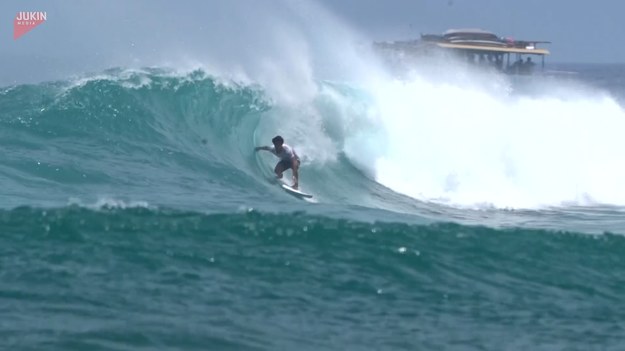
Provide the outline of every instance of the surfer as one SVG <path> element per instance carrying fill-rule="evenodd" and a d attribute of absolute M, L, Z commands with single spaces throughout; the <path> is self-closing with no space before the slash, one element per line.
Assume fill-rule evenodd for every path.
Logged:
<path fill-rule="evenodd" d="M 293 182 L 292 188 L 298 190 L 298 171 L 300 164 L 300 160 L 294 149 L 285 143 L 282 137 L 278 135 L 272 139 L 273 146 L 263 146 L 255 147 L 255 151 L 263 150 L 268 151 L 277 156 L 280 160 L 276 165 L 274 169 L 277 178 L 280 179 L 283 177 L 283 172 L 290 168 L 292 170 Z"/>

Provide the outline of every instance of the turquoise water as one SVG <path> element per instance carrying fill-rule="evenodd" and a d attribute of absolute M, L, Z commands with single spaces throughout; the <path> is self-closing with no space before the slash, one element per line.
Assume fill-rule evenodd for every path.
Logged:
<path fill-rule="evenodd" d="M 374 89 L 334 82 L 316 82 L 319 94 L 304 104 L 288 104 L 270 97 L 262 85 L 236 83 L 200 70 L 179 74 L 163 69 L 113 69 L 82 78 L 7 87 L 0 89 L 0 178 L 5 189 L 0 196 L 0 347 L 9 350 L 296 350 L 447 350 L 619 350 L 625 341 L 625 268 L 624 209 L 617 177 L 620 160 L 608 157 L 623 152 L 617 139 L 609 139 L 580 156 L 575 148 L 579 139 L 565 137 L 549 123 L 552 115 L 586 106 L 604 115 L 567 115 L 584 130 L 595 128 L 617 129 L 624 114 L 618 105 L 620 67 L 606 67 L 613 75 L 600 75 L 588 67 L 574 67 L 582 73 L 556 84 L 594 84 L 614 96 L 610 99 L 556 96 L 519 89 L 510 96 L 523 100 L 508 111 L 512 116 L 528 104 L 538 104 L 542 120 L 508 120 L 517 127 L 545 131 L 508 140 L 506 158 L 489 156 L 497 143 L 480 133 L 484 126 L 467 126 L 459 133 L 453 124 L 446 124 L 447 132 L 429 139 L 438 128 L 426 114 L 415 115 L 425 133 L 405 140 L 387 110 L 386 95 Z M 301 201 L 283 192 L 272 179 L 272 155 L 252 152 L 254 146 L 267 143 L 278 132 L 302 155 L 301 188 L 314 194 L 314 202 Z M 457 140 L 456 153 L 491 143 L 467 163 L 460 162 L 439 143 L 440 139 Z M 439 93 L 406 101 L 405 109 L 422 107 Z M 495 175 L 483 184 L 475 179 L 482 168 Z M 399 95 L 408 84 L 390 85 Z M 501 107 L 485 97 L 481 106 Z M 436 178 L 445 173 L 440 192 Z M 542 141 L 535 153 L 523 153 Z M 577 158 L 570 158 L 566 150 L 576 151 Z M 396 175 L 409 175 L 408 184 Z M 555 182 L 551 175 L 566 175 Z M 404 156 L 408 148 L 414 159 Z"/>

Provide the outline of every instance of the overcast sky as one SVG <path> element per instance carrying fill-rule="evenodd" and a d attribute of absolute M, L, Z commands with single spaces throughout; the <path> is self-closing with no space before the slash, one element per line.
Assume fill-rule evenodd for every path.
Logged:
<path fill-rule="evenodd" d="M 2 0 L 0 6 L 0 85 L 21 81 L 33 81 L 59 78 L 66 74 L 126 65 L 148 63 L 150 59 L 165 61 L 174 55 L 203 53 L 197 59 L 209 59 L 214 56 L 235 60 L 252 55 L 268 34 L 267 27 L 278 28 L 277 22 L 281 22 L 284 40 L 290 40 L 288 18 L 297 17 L 305 23 L 309 36 L 328 28 L 326 22 L 318 18 L 318 12 L 298 11 L 300 0 L 212 0 L 200 1 L 124 0 L 63 1 L 59 0 Z M 584 1 L 556 0 L 318 0 L 319 4 L 330 12 L 336 21 L 346 24 L 368 41 L 418 38 L 420 33 L 440 33 L 451 28 L 480 28 L 492 31 L 499 35 L 520 39 L 552 41 L 548 62 L 615 63 L 625 62 L 625 49 L 621 36 L 625 34 L 625 0 Z M 47 11 L 48 21 L 17 40 L 13 40 L 13 19 L 18 11 Z M 285 50 L 277 44 L 275 50 Z M 241 66 L 251 62 L 242 60 Z"/>

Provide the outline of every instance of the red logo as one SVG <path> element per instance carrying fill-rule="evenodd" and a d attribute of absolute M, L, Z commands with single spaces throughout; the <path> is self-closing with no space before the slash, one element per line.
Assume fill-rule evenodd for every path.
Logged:
<path fill-rule="evenodd" d="M 14 40 L 15 40 L 36 27 L 47 20 L 47 12 L 36 11 L 38 12 L 18 12 L 14 20 Z"/>

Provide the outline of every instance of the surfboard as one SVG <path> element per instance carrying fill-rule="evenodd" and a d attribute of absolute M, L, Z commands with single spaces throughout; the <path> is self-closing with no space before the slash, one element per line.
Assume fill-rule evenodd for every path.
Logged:
<path fill-rule="evenodd" d="M 311 198 L 314 196 L 313 195 L 294 189 L 286 184 L 281 184 L 282 188 L 288 193 L 295 196 L 305 198 Z"/>

